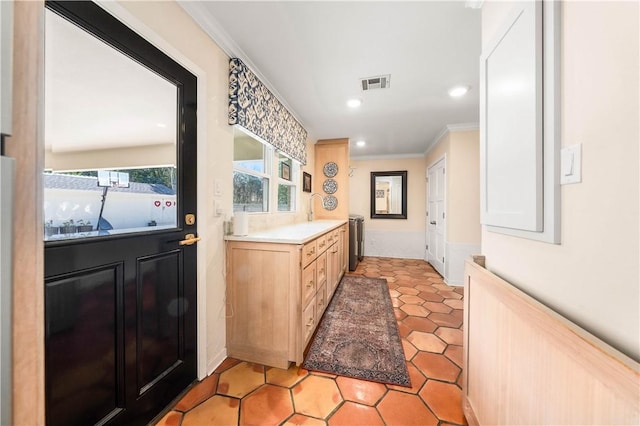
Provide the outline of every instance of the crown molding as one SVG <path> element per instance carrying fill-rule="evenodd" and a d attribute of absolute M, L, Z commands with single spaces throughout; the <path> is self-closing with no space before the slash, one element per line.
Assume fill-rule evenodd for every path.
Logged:
<path fill-rule="evenodd" d="M 423 155 L 427 156 L 430 151 L 436 146 L 441 139 L 451 132 L 457 132 L 468 131 L 479 130 L 479 123 L 468 123 L 450 124 L 445 126 L 436 136 L 430 143 L 425 150 Z"/>
<path fill-rule="evenodd" d="M 354 156 L 350 156 L 350 160 L 358 161 L 377 160 L 401 159 L 418 158 L 424 158 L 424 153 L 413 153 L 411 154 L 402 154 L 380 155 L 372 155 Z"/>

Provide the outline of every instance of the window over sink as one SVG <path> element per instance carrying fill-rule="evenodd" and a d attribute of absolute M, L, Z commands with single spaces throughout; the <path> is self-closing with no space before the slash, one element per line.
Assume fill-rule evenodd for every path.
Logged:
<path fill-rule="evenodd" d="M 285 154 L 276 150 L 270 145 L 236 125 L 234 132 L 233 193 L 233 212 L 243 211 L 256 213 L 263 212 L 293 212 L 297 210 L 297 202 L 299 189 L 300 163 Z"/>

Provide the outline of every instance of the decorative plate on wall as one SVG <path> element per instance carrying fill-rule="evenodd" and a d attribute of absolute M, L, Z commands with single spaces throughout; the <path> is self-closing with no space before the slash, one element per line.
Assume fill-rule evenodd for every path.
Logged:
<path fill-rule="evenodd" d="M 326 179 L 323 183 L 323 189 L 325 193 L 330 194 L 334 194 L 337 190 L 338 186 L 336 181 L 333 179 Z"/>
<path fill-rule="evenodd" d="M 324 165 L 323 170 L 325 176 L 331 178 L 337 175 L 338 171 L 338 165 L 334 162 L 329 162 Z"/>
<path fill-rule="evenodd" d="M 332 195 L 329 195 L 323 198 L 323 205 L 326 210 L 333 210 L 337 207 L 338 201 L 336 197 Z"/>

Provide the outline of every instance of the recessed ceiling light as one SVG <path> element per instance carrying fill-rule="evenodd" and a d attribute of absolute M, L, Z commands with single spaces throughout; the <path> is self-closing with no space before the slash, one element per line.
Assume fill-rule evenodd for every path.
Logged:
<path fill-rule="evenodd" d="M 356 144 L 358 147 L 362 147 L 366 145 L 366 142 L 364 140 L 360 140 L 356 142 Z"/>
<path fill-rule="evenodd" d="M 448 94 L 452 97 L 460 97 L 464 95 L 468 92 L 469 88 L 469 86 L 458 86 L 451 88 L 448 92 Z"/>
<path fill-rule="evenodd" d="M 156 126 L 160 128 L 165 128 L 167 127 L 166 124 L 162 123 L 157 123 Z"/>
<path fill-rule="evenodd" d="M 362 103 L 362 100 L 360 99 L 355 98 L 347 101 L 347 106 L 352 107 L 350 108 L 355 108 L 359 107 Z"/>

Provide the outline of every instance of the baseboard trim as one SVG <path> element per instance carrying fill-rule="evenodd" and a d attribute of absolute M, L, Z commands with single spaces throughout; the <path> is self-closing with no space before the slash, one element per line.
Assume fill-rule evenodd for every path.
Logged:
<path fill-rule="evenodd" d="M 210 359 L 209 360 L 207 364 L 207 376 L 211 375 L 215 370 L 227 357 L 227 352 L 226 347 L 220 350 L 215 356 Z M 201 381 L 204 378 L 200 378 Z"/>

